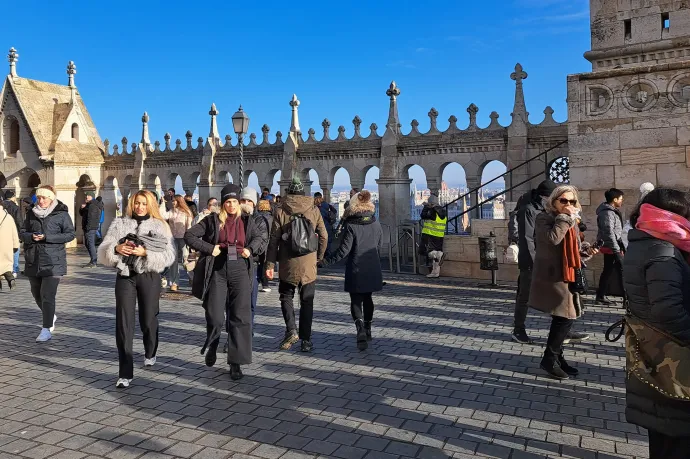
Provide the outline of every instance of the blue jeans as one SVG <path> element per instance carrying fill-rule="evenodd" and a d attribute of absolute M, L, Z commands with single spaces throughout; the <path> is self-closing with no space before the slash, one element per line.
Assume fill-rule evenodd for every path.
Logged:
<path fill-rule="evenodd" d="M 85 233 L 85 245 L 89 254 L 90 258 L 90 263 L 95 264 L 97 263 L 97 252 L 96 245 L 95 241 L 96 241 L 97 230 L 90 230 Z"/>
<path fill-rule="evenodd" d="M 20 250 L 18 250 L 12 255 L 14 255 L 13 266 L 13 272 L 15 273 L 19 273 L 19 262 Z"/>
<path fill-rule="evenodd" d="M 183 251 L 185 244 L 184 238 L 175 238 L 174 240 L 175 244 L 176 256 L 175 260 L 171 266 L 170 265 L 169 274 L 170 276 L 168 280 L 172 283 L 178 285 L 180 280 L 180 266 L 184 270 L 183 263 Z"/>

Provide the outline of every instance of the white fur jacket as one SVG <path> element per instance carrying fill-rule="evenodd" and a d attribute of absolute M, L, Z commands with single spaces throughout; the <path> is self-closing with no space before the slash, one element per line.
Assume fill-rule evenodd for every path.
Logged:
<path fill-rule="evenodd" d="M 115 219 L 111 224 L 98 250 L 98 262 L 108 267 L 117 267 L 123 276 L 129 276 L 129 269 L 122 262 L 122 256 L 115 252 L 115 248 L 121 239 L 132 233 L 142 236 L 151 234 L 162 235 L 168 240 L 165 251 L 161 252 L 147 251 L 146 257 L 137 257 L 134 266 L 135 273 L 154 272 L 160 273 L 174 262 L 176 256 L 176 252 L 172 234 L 167 224 L 163 221 L 152 218 L 142 221 L 139 226 L 133 218 L 126 217 Z"/>

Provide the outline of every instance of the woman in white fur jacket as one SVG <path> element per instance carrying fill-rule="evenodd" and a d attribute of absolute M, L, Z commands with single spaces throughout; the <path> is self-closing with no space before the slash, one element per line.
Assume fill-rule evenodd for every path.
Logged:
<path fill-rule="evenodd" d="M 139 321 L 142 332 L 145 351 L 145 366 L 149 367 L 155 365 L 158 342 L 158 319 L 161 284 L 160 273 L 172 264 L 176 255 L 173 237 L 168 225 L 161 217 L 154 194 L 144 189 L 130 197 L 126 217 L 114 220 L 98 250 L 98 262 L 106 266 L 116 267 L 118 271 L 115 287 L 116 305 L 116 340 L 119 358 L 119 378 L 115 387 L 122 388 L 128 387 L 133 378 L 133 344 L 135 321 L 135 305 L 139 302 Z"/>

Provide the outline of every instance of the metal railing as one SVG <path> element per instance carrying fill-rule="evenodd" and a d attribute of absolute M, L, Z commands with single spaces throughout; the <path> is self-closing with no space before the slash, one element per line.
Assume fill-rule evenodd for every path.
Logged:
<path fill-rule="evenodd" d="M 418 266 L 417 257 L 419 245 L 418 236 L 418 222 L 413 221 L 409 221 L 397 226 L 395 247 L 396 265 L 396 273 L 406 273 L 418 274 Z"/>
<path fill-rule="evenodd" d="M 511 192 L 518 187 L 544 175 L 548 178 L 550 164 L 548 160 L 544 161 L 545 167 L 544 173 L 537 174 L 517 184 L 513 184 L 513 172 L 522 167 L 536 160 L 543 158 L 547 158 L 548 153 L 569 142 L 565 140 L 550 148 L 530 159 L 521 163 L 502 174 L 487 182 L 469 191 L 443 206 L 447 214 L 451 205 L 470 196 L 474 195 L 476 204 L 473 205 L 459 214 L 447 220 L 446 229 L 446 234 L 458 234 L 458 223 L 462 217 L 471 212 L 477 210 L 480 212 L 483 205 L 492 201 L 496 198 Z M 500 179 L 505 179 L 506 175 L 511 186 L 499 193 L 479 203 L 479 190 Z M 475 215 L 479 219 L 482 215 Z"/>
<path fill-rule="evenodd" d="M 392 231 L 390 226 L 381 222 L 380 224 L 383 230 L 383 236 L 384 240 L 382 244 L 387 246 L 388 260 L 388 269 L 385 269 L 382 265 L 382 271 L 387 272 L 394 273 L 393 253 Z M 379 257 L 381 258 L 381 254 L 384 250 L 383 246 L 379 253 Z M 387 231 L 388 234 L 387 243 L 385 237 Z"/>

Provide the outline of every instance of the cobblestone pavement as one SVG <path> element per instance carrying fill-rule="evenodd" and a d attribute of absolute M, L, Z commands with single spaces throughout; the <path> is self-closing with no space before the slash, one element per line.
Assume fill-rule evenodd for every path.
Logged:
<path fill-rule="evenodd" d="M 143 350 L 139 330 L 135 339 L 136 366 L 133 384 L 128 390 L 116 390 L 117 360 L 114 331 L 114 271 L 102 268 L 87 270 L 77 267 L 87 260 L 79 253 L 69 255 L 71 276 L 65 277 L 59 288 L 56 330 L 52 341 L 40 345 L 34 341 L 40 330 L 40 313 L 30 297 L 27 279 L 19 278 L 17 291 L 0 293 L 0 458 L 235 458 L 295 459 L 300 458 L 513 458 L 569 457 L 578 458 L 647 457 L 646 433 L 624 421 L 624 359 L 621 345 L 604 342 L 604 329 L 620 317 L 621 309 L 590 308 L 576 329 L 594 334 L 589 342 L 567 345 L 566 354 L 579 367 L 581 376 L 565 383 L 544 378 L 538 368 L 549 319 L 531 312 L 528 324 L 539 345 L 523 346 L 510 342 L 514 291 L 512 287 L 494 290 L 478 288 L 476 282 L 427 281 L 420 277 L 388 277 L 388 285 L 377 297 L 372 346 L 365 352 L 357 351 L 347 295 L 342 291 L 342 277 L 335 272 L 318 280 L 312 354 L 300 354 L 298 345 L 288 352 L 277 350 L 284 331 L 276 287 L 272 293 L 260 293 L 253 364 L 244 368 L 245 378 L 238 383 L 230 381 L 227 364 L 207 369 L 199 352 L 205 336 L 204 316 L 198 300 L 161 301 L 159 360 L 153 369 L 143 369 Z"/>

